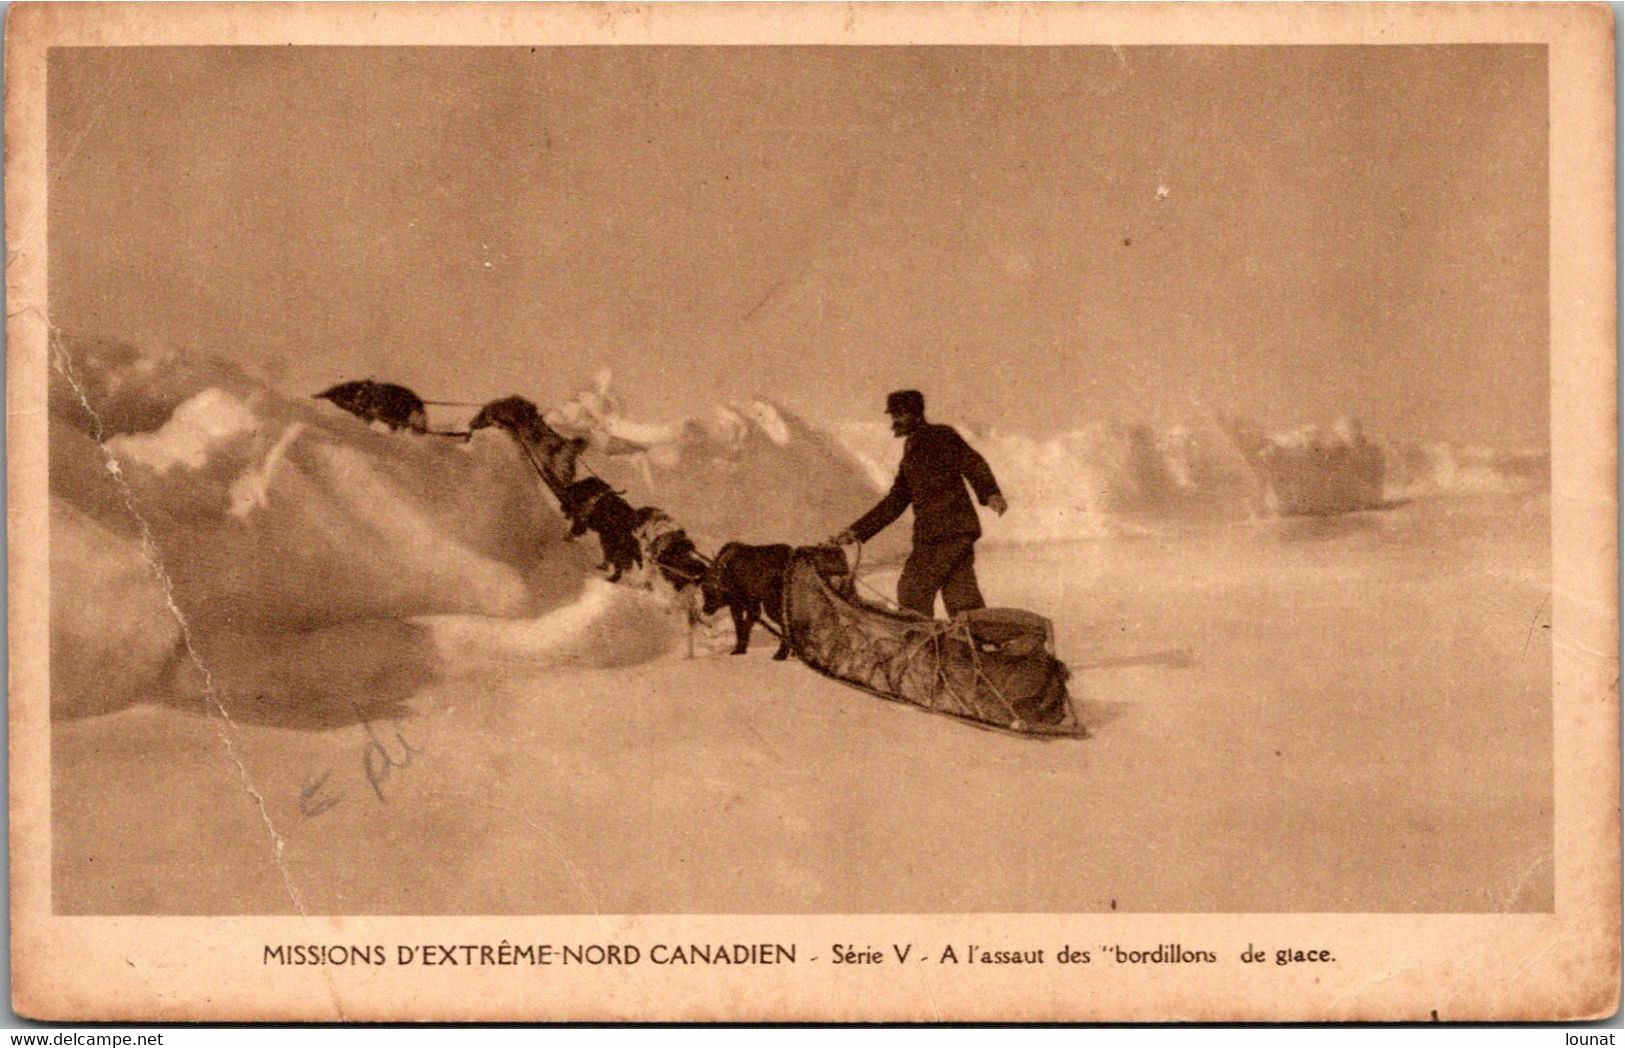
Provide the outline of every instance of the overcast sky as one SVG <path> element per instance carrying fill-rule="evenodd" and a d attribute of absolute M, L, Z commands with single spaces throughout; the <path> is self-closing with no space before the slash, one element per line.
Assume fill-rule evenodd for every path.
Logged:
<path fill-rule="evenodd" d="M 1242 411 L 1275 426 L 1359 414 L 1375 432 L 1397 437 L 1543 443 L 1547 433 L 1546 66 L 1542 47 L 932 48 L 581 48 L 145 48 L 53 50 L 49 85 L 51 310 L 62 328 L 279 364 L 282 382 L 300 392 L 365 375 L 404 382 L 431 399 L 562 398 L 607 363 L 639 414 L 664 417 L 763 392 L 828 421 L 875 417 L 889 388 L 919 386 L 938 414 L 1040 434 L 1100 418 L 1186 419 L 1211 411 Z"/>

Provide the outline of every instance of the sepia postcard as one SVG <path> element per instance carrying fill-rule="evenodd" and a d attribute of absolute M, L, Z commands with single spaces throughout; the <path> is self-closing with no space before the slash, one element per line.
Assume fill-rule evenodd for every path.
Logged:
<path fill-rule="evenodd" d="M 5 44 L 12 1002 L 21 1016 L 60 1021 L 1519 1021 L 1597 1019 L 1618 1009 L 1621 971 L 1614 18 L 1584 4 L 20 4 L 9 8 Z"/>

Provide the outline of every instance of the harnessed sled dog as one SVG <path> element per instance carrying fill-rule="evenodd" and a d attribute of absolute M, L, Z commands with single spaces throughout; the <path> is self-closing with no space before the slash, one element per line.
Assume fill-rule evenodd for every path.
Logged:
<path fill-rule="evenodd" d="M 607 581 L 618 582 L 624 573 L 642 565 L 644 561 L 639 545 L 633 534 L 634 512 L 628 503 L 604 481 L 597 477 L 589 477 L 571 484 L 560 497 L 561 507 L 573 524 L 565 538 L 570 541 L 591 529 L 598 535 L 603 556 L 598 570 L 610 572 Z"/>
<path fill-rule="evenodd" d="M 589 444 L 584 438 L 566 438 L 543 420 L 535 404 L 519 396 L 512 396 L 485 404 L 469 423 L 469 434 L 484 428 L 493 427 L 504 430 L 519 446 L 556 499 L 563 503 L 565 490 L 574 482 L 578 458 Z"/>
<path fill-rule="evenodd" d="M 396 384 L 375 382 L 369 379 L 338 384 L 321 393 L 313 395 L 315 399 L 324 399 L 369 423 L 382 421 L 392 432 L 405 429 L 420 435 L 429 432 L 425 402 L 411 390 Z"/>
<path fill-rule="evenodd" d="M 784 583 L 791 556 L 791 547 L 783 544 L 754 546 L 731 541 L 723 546 L 702 580 L 703 614 L 710 617 L 723 606 L 728 607 L 735 626 L 736 642 L 731 655 L 746 655 L 751 632 L 763 614 L 776 627 L 781 644 L 772 659 L 785 660 L 790 653 L 784 608 Z"/>
<path fill-rule="evenodd" d="M 701 583 L 707 571 L 707 562 L 700 557 L 693 542 L 669 515 L 658 507 L 644 506 L 634 511 L 632 532 L 647 565 L 679 594 Z"/>

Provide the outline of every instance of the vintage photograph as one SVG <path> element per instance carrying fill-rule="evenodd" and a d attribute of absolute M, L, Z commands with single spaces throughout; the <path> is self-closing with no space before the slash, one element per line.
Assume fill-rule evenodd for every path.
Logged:
<path fill-rule="evenodd" d="M 53 905 L 61 913 L 1542 910 L 1553 905 L 1544 51 L 1502 48 L 72 48 L 50 56 Z"/>
<path fill-rule="evenodd" d="M 1544 42 L 1239 46 L 1225 43 L 559 45 L 541 33 L 499 46 L 232 44 L 52 46 L 44 56 L 41 342 L 48 481 L 48 904 L 51 917 L 299 917 L 305 928 L 247 963 L 368 965 L 374 946 L 326 917 L 633 915 L 1551 915 L 1558 911 L 1554 660 L 1554 419 L 1551 63 Z M 664 939 L 693 964 L 769 964 L 762 939 Z M 1209 944 L 1149 936 L 1158 963 L 1201 962 Z M 789 945 L 793 964 L 830 961 L 823 937 Z"/>

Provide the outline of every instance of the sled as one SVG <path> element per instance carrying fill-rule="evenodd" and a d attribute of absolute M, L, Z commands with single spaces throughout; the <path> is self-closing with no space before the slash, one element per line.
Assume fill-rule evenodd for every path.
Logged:
<path fill-rule="evenodd" d="M 1030 736 L 1085 736 L 1066 687 L 1068 669 L 1054 656 L 1053 629 L 1046 618 L 1018 609 L 982 609 L 941 620 L 883 607 L 859 596 L 845 554 L 835 546 L 795 549 L 785 578 L 784 617 L 790 647 L 804 663 L 825 675 L 875 695 L 967 721 L 975 725 Z"/>

